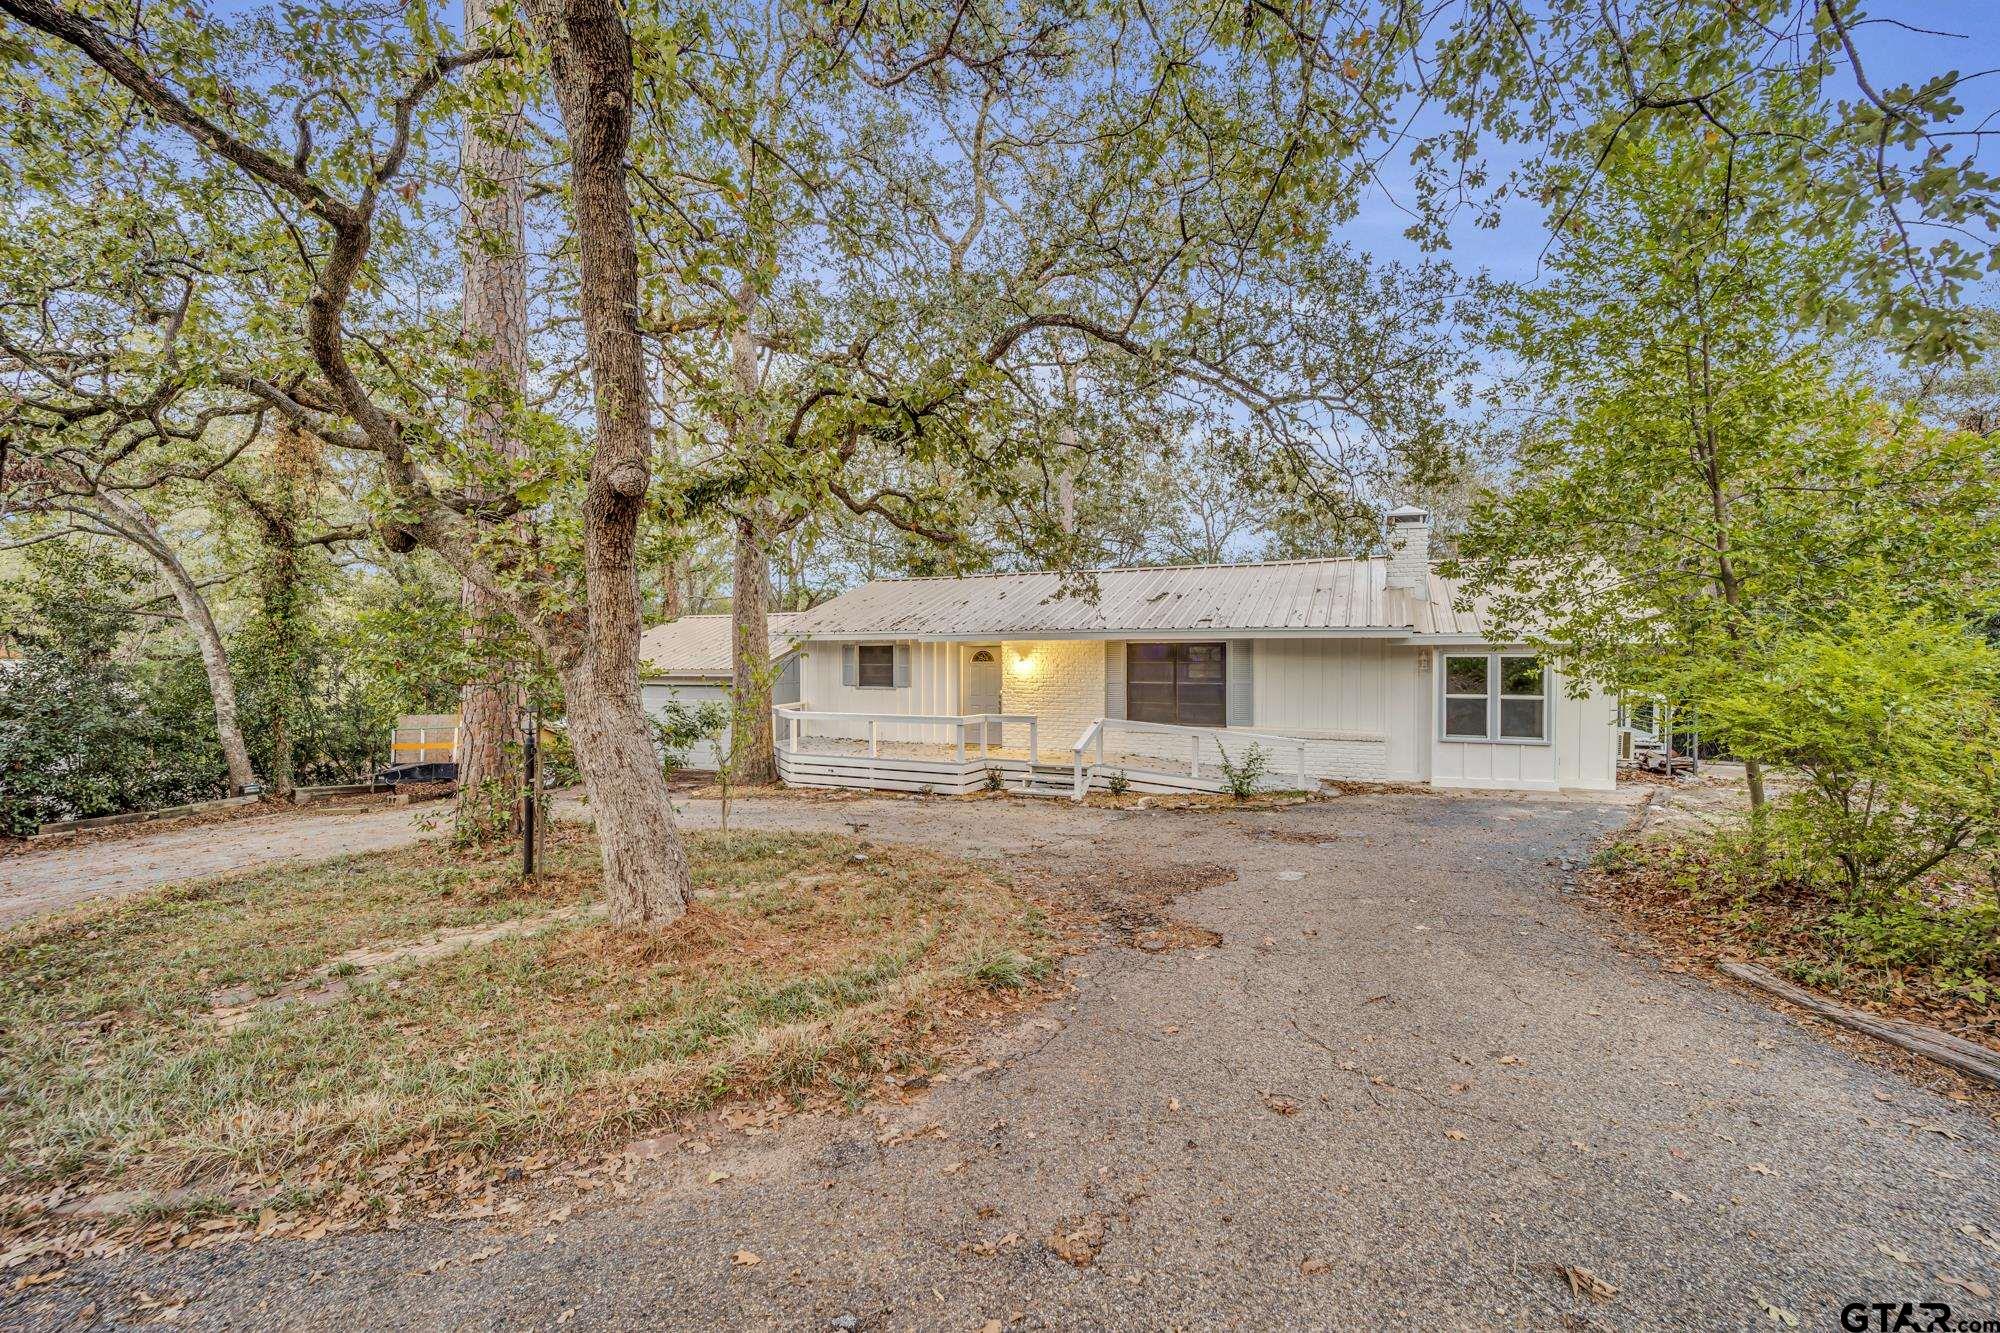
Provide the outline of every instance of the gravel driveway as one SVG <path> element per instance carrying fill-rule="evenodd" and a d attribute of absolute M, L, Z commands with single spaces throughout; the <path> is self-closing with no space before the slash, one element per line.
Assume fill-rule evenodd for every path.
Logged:
<path fill-rule="evenodd" d="M 1156 954 L 1111 945 L 1072 961 L 1075 994 L 992 1040 L 988 1067 L 887 1112 L 791 1123 L 760 1137 L 717 1132 L 706 1155 L 683 1150 L 640 1168 L 625 1199 L 546 1197 L 509 1225 L 426 1223 L 398 1232 L 83 1264 L 60 1284 L 0 1298 L 0 1323 L 58 1325 L 92 1302 L 100 1319 L 135 1318 L 138 1291 L 186 1296 L 181 1327 L 757 1328 L 1228 1327 L 1778 1327 L 1767 1306 L 1828 1329 L 1848 1301 L 1948 1300 L 1958 1318 L 1993 1314 L 1992 1303 L 1943 1278 L 1996 1288 L 1994 1126 L 1749 999 L 1631 954 L 1563 890 L 1563 865 L 1627 818 L 1630 808 L 1558 801 L 1370 795 L 1274 812 L 1108 812 L 1040 802 L 746 802 L 744 824 L 840 829 L 864 823 L 867 838 L 907 838 L 1076 876 L 1107 863 L 1227 864 L 1237 879 L 1181 900 L 1180 917 L 1221 933 L 1221 945 Z M 1563 1268 L 1586 1268 L 1616 1294 L 1576 1294 Z"/>
<path fill-rule="evenodd" d="M 180 880 L 202 878 L 284 860 L 318 860 L 350 853 L 384 850 L 406 845 L 429 835 L 424 825 L 450 809 L 436 804 L 385 809 L 333 811 L 322 814 L 292 811 L 96 840 L 0 858 L 0 927 L 98 897 L 115 896 Z"/>

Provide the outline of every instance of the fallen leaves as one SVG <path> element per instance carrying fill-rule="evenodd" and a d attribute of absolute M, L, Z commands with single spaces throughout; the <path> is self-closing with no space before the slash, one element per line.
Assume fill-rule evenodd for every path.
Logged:
<path fill-rule="evenodd" d="M 1455 1128 L 1445 1130 L 1444 1135 L 1448 1140 L 1461 1142 L 1466 1140 L 1468 1136 L 1464 1131 Z"/>
<path fill-rule="evenodd" d="M 1616 1295 L 1619 1287 L 1599 1277 L 1587 1268 L 1564 1265 L 1558 1270 L 1568 1283 L 1573 1297 L 1587 1296 L 1594 1300 L 1606 1300 Z"/>
<path fill-rule="evenodd" d="M 504 1246 L 496 1244 L 461 1256 L 449 1256 L 439 1260 L 421 1269 L 411 1271 L 408 1276 L 429 1276 L 453 1267 L 463 1267 L 481 1263 L 502 1253 Z"/>
<path fill-rule="evenodd" d="M 1102 1214 L 1091 1213 L 1060 1221 L 1045 1242 L 1046 1247 L 1061 1260 L 1077 1268 L 1091 1267 L 1108 1236 L 1108 1228 Z"/>
<path fill-rule="evenodd" d="M 1329 1262 L 1323 1259 L 1315 1257 L 1308 1257 L 1300 1263 L 1299 1270 L 1302 1276 L 1311 1277 L 1327 1272 L 1331 1266 Z"/>
<path fill-rule="evenodd" d="M 1939 1274 L 1936 1279 L 1940 1284 L 1960 1289 L 1980 1299 L 1991 1299 L 1992 1291 L 1989 1286 L 1976 1280 L 1963 1278 L 1948 1274 Z"/>
<path fill-rule="evenodd" d="M 738 1267 L 753 1267 L 759 1265 L 762 1261 L 760 1256 L 746 1249 L 738 1249 L 731 1257 L 732 1265 Z"/>
<path fill-rule="evenodd" d="M 1751 1295 L 1768 1320 L 1788 1328 L 1798 1328 L 1800 1323 L 1798 1316 L 1790 1310 L 1778 1306 L 1760 1293 L 1752 1291 Z"/>
<path fill-rule="evenodd" d="M 1300 1108 L 1297 1100 L 1265 1091 L 1263 1097 L 1266 1107 L 1271 1111 L 1282 1116 L 1292 1116 L 1297 1114 Z"/>

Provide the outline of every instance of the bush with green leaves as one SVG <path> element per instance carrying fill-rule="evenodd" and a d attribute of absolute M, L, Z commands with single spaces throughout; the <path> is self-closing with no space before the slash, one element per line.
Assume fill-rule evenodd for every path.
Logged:
<path fill-rule="evenodd" d="M 650 716 L 656 748 L 660 755 L 665 772 L 670 775 L 685 766 L 689 752 L 699 743 L 718 740 L 730 724 L 730 707 L 725 701 L 713 700 L 691 703 L 670 697 L 659 712 Z"/>
<path fill-rule="evenodd" d="M 1738 755 L 1796 775 L 1802 784 L 1771 811 L 1768 835 L 1816 861 L 1851 897 L 1893 893 L 1952 861 L 2000 846 L 2000 653 L 1975 626 L 1955 624 L 1928 612 L 1899 610 L 1863 595 L 1860 606 L 1832 628 L 1780 631 L 1757 642 L 1747 669 L 1719 674 L 1703 689 L 1703 715 L 1708 729 Z"/>
<path fill-rule="evenodd" d="M 1217 743 L 1225 788 L 1238 801 L 1247 799 L 1258 791 L 1270 768 L 1270 757 L 1261 744 L 1253 743 L 1238 757 L 1233 759 L 1218 739 Z"/>
<path fill-rule="evenodd" d="M 227 772 L 216 738 L 202 670 L 191 645 L 168 637 L 144 643 L 140 651 L 119 651 L 136 618 L 122 606 L 131 595 L 137 575 L 116 558 L 50 543 L 24 552 L 25 571 L 8 590 L 20 659 L 0 671 L 0 833 L 25 837 L 46 822 L 173 805 L 227 794 Z"/>

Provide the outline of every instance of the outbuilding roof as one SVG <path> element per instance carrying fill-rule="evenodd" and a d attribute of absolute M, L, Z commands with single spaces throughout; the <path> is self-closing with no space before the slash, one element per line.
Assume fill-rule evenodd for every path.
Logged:
<path fill-rule="evenodd" d="M 1065 591 L 1063 574 L 1046 572 L 877 581 L 857 587 L 802 615 L 788 628 L 798 639 L 1092 636 L 1140 633 L 1182 636 L 1225 632 L 1258 635 L 1378 632 L 1461 638 L 1483 633 L 1483 607 L 1476 603 L 1460 611 L 1458 585 L 1431 571 L 1427 599 L 1388 586 L 1385 557 L 1216 565 L 1127 568 L 1093 571 L 1094 591 Z"/>
<path fill-rule="evenodd" d="M 728 677 L 732 668 L 731 616 L 727 614 L 688 615 L 644 631 L 640 641 L 641 677 L 647 679 L 693 677 Z M 774 658 L 788 652 L 800 637 L 796 628 L 808 613 L 772 612 L 767 616 L 770 650 Z"/>

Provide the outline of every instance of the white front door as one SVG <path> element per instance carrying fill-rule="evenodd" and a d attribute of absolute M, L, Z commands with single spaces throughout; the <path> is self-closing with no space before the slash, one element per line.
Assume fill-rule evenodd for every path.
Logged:
<path fill-rule="evenodd" d="M 1001 712 L 1001 682 L 1000 651 L 998 645 L 971 645 L 966 648 L 962 673 L 961 712 L 966 715 Z M 991 727 L 989 744 L 1002 744 L 1002 728 L 996 724 Z M 969 727 L 967 731 L 968 742 L 977 744 L 980 729 Z"/>

